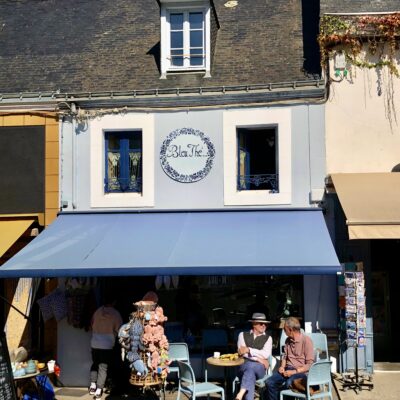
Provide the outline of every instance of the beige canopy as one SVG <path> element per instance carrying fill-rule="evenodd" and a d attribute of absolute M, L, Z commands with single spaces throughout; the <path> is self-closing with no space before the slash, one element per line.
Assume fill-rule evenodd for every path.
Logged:
<path fill-rule="evenodd" d="M 348 230 L 350 239 L 400 239 L 400 173 L 340 173 L 330 175 L 347 219 Z"/>

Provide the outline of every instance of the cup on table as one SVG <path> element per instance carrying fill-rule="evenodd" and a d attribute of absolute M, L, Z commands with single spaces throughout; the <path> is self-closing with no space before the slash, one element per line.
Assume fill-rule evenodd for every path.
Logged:
<path fill-rule="evenodd" d="M 213 357 L 213 358 L 217 358 L 216 359 L 220 358 L 220 352 L 214 352 Z"/>
<path fill-rule="evenodd" d="M 55 362 L 55 360 L 51 360 L 47 362 L 48 372 L 54 372 Z"/>

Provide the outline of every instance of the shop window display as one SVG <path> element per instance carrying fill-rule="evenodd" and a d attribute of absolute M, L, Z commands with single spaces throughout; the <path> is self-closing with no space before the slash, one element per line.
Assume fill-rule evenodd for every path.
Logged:
<path fill-rule="evenodd" d="M 247 328 L 250 312 L 264 312 L 268 309 L 269 318 L 272 322 L 270 327 L 276 349 L 281 327 L 281 319 L 290 316 L 298 316 L 302 322 L 303 310 L 303 275 L 293 276 L 179 276 L 179 282 L 177 286 L 158 285 L 158 304 L 161 304 L 168 319 L 164 326 L 166 335 L 170 341 L 185 341 L 189 346 L 191 354 L 202 354 L 202 330 L 212 328 L 226 329 L 229 342 L 233 347 L 235 343 L 235 332 Z M 112 285 L 117 293 L 133 293 L 140 298 L 149 290 L 154 290 L 156 283 L 156 277 L 137 277 L 130 279 L 124 278 L 107 279 L 107 286 Z M 121 297 L 118 303 L 123 318 L 127 320 L 132 308 L 131 302 Z M 262 311 L 257 310 L 259 304 Z"/>
<path fill-rule="evenodd" d="M 135 303 L 137 310 L 131 314 L 129 322 L 123 325 L 120 329 L 118 335 L 122 350 L 123 358 L 127 360 L 131 369 L 131 373 L 130 384 L 138 386 L 150 386 L 159 384 L 163 384 L 168 372 L 167 368 L 169 364 L 168 355 L 168 341 L 164 333 L 163 323 L 168 319 L 164 314 L 162 307 L 158 306 L 154 301 L 143 301 L 144 300 Z"/>
<path fill-rule="evenodd" d="M 256 312 L 261 312 L 269 316 L 272 322 L 271 328 L 274 339 L 274 345 L 278 340 L 278 334 L 281 327 L 281 319 L 291 316 L 302 318 L 303 276 L 204 276 L 194 277 L 180 277 L 179 287 L 175 289 L 164 290 L 161 288 L 158 293 L 163 304 L 168 311 L 170 321 L 182 323 L 185 340 L 188 344 L 192 353 L 197 351 L 201 352 L 202 339 L 201 334 L 202 330 L 210 327 L 226 329 L 231 342 L 234 343 L 235 330 L 247 328 L 249 316 Z"/>

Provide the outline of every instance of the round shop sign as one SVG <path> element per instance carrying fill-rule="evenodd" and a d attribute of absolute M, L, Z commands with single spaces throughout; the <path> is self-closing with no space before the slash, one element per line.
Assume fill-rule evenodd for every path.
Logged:
<path fill-rule="evenodd" d="M 190 128 L 182 128 L 172 131 L 163 142 L 160 153 L 160 159 L 162 168 L 169 177 L 179 182 L 186 183 L 196 182 L 204 178 L 210 171 L 212 167 L 215 154 L 215 149 L 213 144 L 207 136 L 201 131 Z"/>

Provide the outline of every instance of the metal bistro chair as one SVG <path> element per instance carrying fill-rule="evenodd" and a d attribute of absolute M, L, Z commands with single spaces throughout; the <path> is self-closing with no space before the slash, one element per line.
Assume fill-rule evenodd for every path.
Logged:
<path fill-rule="evenodd" d="M 281 391 L 280 396 L 280 400 L 283 400 L 284 396 L 290 397 L 294 397 L 298 399 L 304 399 L 309 400 L 327 398 L 333 400 L 332 392 L 331 373 L 331 361 L 318 361 L 312 365 L 310 369 L 307 377 L 306 388 L 306 393 L 302 393 L 296 392 L 290 389 L 285 390 Z M 318 385 L 320 390 L 314 391 L 310 388 Z"/>
<path fill-rule="evenodd" d="M 181 392 L 193 399 L 199 396 L 207 396 L 213 393 L 221 393 L 221 399 L 225 400 L 224 389 L 221 387 L 209 382 L 201 382 L 203 383 L 196 382 L 195 376 L 193 370 L 189 364 L 183 361 L 178 361 L 179 373 L 179 384 L 177 400 L 179 400 Z"/>
<path fill-rule="evenodd" d="M 315 361 L 326 360 L 324 359 L 329 360 L 328 347 L 327 342 L 327 338 L 326 334 L 322 333 L 310 333 L 309 335 L 313 343 L 315 356 Z"/>
<path fill-rule="evenodd" d="M 173 364 L 169 367 L 169 373 L 176 373 L 178 376 L 179 379 L 179 366 L 177 365 L 177 361 L 184 361 L 190 364 L 189 355 L 188 345 L 185 343 L 169 343 L 168 355 L 170 360 Z"/>

